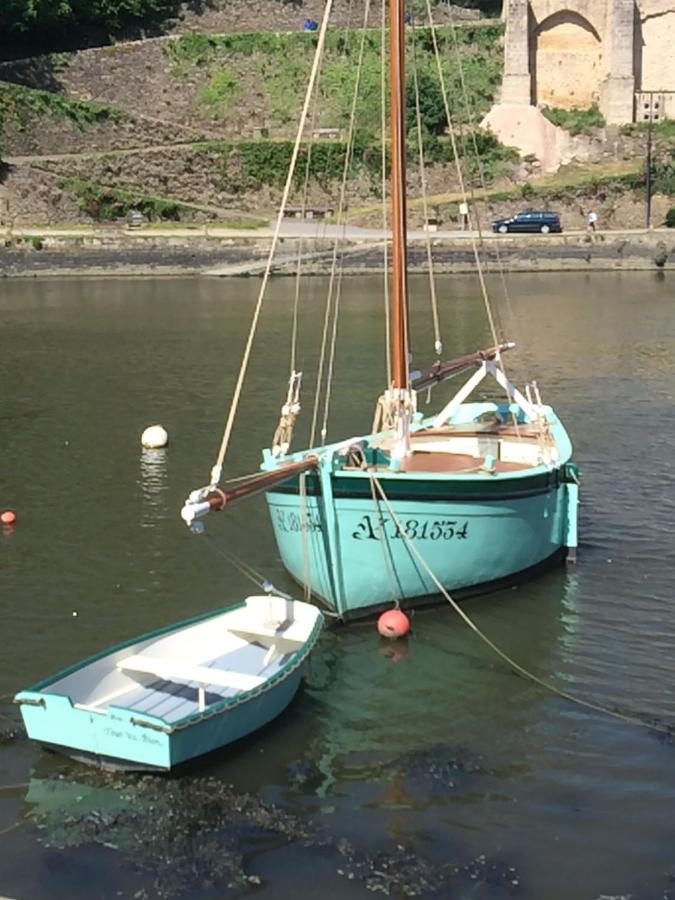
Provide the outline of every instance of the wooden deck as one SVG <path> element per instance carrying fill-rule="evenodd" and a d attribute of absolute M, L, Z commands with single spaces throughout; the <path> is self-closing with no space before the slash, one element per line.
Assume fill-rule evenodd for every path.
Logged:
<path fill-rule="evenodd" d="M 437 452 L 414 452 L 402 461 L 400 470 L 404 472 L 455 473 L 474 473 L 483 471 L 485 463 L 484 458 L 477 458 L 469 455 Z M 492 471 L 497 473 L 521 471 L 533 467 L 527 464 L 494 460 Z"/>

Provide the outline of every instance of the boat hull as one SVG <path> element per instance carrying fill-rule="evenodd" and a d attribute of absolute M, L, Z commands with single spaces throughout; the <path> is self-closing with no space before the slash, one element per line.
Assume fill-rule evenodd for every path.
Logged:
<path fill-rule="evenodd" d="M 256 697 L 207 716 L 200 717 L 183 727 L 169 729 L 122 708 L 110 707 L 101 712 L 92 712 L 75 707 L 68 697 L 25 691 L 20 694 L 22 716 L 29 737 L 45 746 L 88 764 L 131 771 L 168 771 L 187 761 L 225 747 L 263 727 L 281 714 L 292 701 L 300 685 L 303 669 L 297 668 L 285 678 Z"/>
<path fill-rule="evenodd" d="M 294 579 L 309 585 L 313 593 L 346 619 L 371 615 L 395 602 L 410 607 L 439 597 L 438 585 L 430 573 L 451 593 L 464 595 L 515 581 L 564 556 L 572 507 L 576 512 L 576 486 L 565 483 L 558 469 L 526 478 L 499 480 L 486 478 L 480 486 L 444 481 L 413 482 L 394 477 L 380 479 L 390 505 L 376 504 L 366 476 L 367 495 L 360 486 L 334 476 L 332 497 L 328 498 L 319 489 L 302 497 L 292 486 L 268 492 L 267 500 L 282 561 Z"/>
<path fill-rule="evenodd" d="M 306 660 L 320 634 L 323 617 L 315 607 L 285 598 L 269 595 L 247 598 L 246 603 L 202 615 L 126 641 L 74 665 L 15 695 L 29 738 L 81 761 L 116 769 L 168 771 L 188 761 L 227 746 L 267 725 L 285 710 L 299 689 Z M 201 658 L 206 665 L 195 664 Z"/>

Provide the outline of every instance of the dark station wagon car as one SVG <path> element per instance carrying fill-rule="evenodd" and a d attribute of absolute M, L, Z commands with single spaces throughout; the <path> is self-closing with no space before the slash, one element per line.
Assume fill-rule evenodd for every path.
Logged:
<path fill-rule="evenodd" d="M 558 214 L 546 211 L 523 211 L 510 218 L 498 219 L 492 222 L 492 231 L 504 234 L 511 232 L 526 232 L 547 234 L 556 232 L 561 233 L 562 229 Z"/>

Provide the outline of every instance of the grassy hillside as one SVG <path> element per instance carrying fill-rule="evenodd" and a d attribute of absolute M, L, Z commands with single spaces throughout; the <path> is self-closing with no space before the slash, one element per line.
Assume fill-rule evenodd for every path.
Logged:
<path fill-rule="evenodd" d="M 177 85 L 197 84 L 196 101 L 214 122 L 226 124 L 234 111 L 244 105 L 259 127 L 269 131 L 284 129 L 298 119 L 317 41 L 316 34 L 296 33 L 259 33 L 220 35 L 189 34 L 165 45 L 165 53 L 171 64 L 170 73 Z M 488 110 L 502 78 L 501 24 L 457 28 L 454 33 L 450 28 L 438 28 L 437 37 L 453 122 L 466 122 L 468 117 L 462 95 L 459 66 L 461 60 L 471 111 L 478 118 Z M 314 127 L 346 127 L 349 121 L 362 39 L 360 32 L 341 29 L 328 33 L 324 63 L 320 75 Z M 356 113 L 356 126 L 370 138 L 380 131 L 380 97 L 383 59 L 379 31 L 373 30 L 366 33 Z M 438 77 L 430 30 L 421 28 L 407 30 L 408 55 L 414 54 L 421 85 L 437 85 Z"/>
<path fill-rule="evenodd" d="M 317 39 L 315 34 L 296 31 L 281 33 L 267 32 L 216 34 L 194 33 L 67 54 L 62 53 L 0 68 L 0 156 L 20 159 L 4 177 L 16 221 L 113 220 L 138 207 L 153 219 L 182 220 L 272 216 L 278 201 L 291 157 L 294 136 Z M 362 32 L 339 28 L 330 32 L 306 141 L 302 146 L 291 205 L 301 202 L 307 172 L 309 206 L 334 208 L 348 147 L 346 142 Z M 469 182 L 478 188 L 470 130 L 492 103 L 502 74 L 502 26 L 496 21 L 436 29 L 452 117 Z M 379 32 L 366 31 L 354 145 L 346 197 L 353 222 L 379 215 L 381 148 L 379 132 L 382 58 Z M 409 56 L 417 61 L 428 190 L 444 220 L 455 218 L 457 184 L 429 29 L 406 29 Z M 558 204 L 568 201 L 573 185 L 529 184 L 533 171 L 486 132 L 474 131 L 492 202 L 519 206 Z M 633 160 L 617 179 L 608 180 L 594 170 L 575 205 L 617 210 L 617 196 L 634 196 L 637 207 L 644 192 L 644 131 L 633 125 L 612 136 L 614 160 Z M 653 191 L 675 195 L 675 130 L 666 121 L 655 128 Z M 419 194 L 414 81 L 409 76 L 407 89 L 411 195 Z M 598 122 L 592 111 L 573 122 L 560 122 L 575 130 L 597 129 Z M 310 142 L 310 132 L 318 127 L 336 129 L 335 137 Z M 409 207 L 414 222 L 422 216 L 414 201 Z"/>
<path fill-rule="evenodd" d="M 259 32 L 220 35 L 193 33 L 174 38 L 41 58 L 30 64 L 0 71 L 24 84 L 0 83 L 1 144 L 7 155 L 22 157 L 22 164 L 48 173 L 54 185 L 71 195 L 84 215 L 123 215 L 138 193 L 140 205 L 151 194 L 156 215 L 188 218 L 190 204 L 272 212 L 285 178 L 317 40 L 316 34 Z M 294 188 L 299 195 L 307 171 L 311 203 L 328 206 L 335 195 L 347 152 L 346 140 L 362 40 L 363 54 L 348 197 L 350 203 L 378 197 L 380 190 L 380 104 L 382 61 L 380 32 L 340 29 L 330 31 L 309 129 L 336 128 L 336 138 L 303 145 Z M 464 153 L 470 121 L 478 121 L 491 104 L 502 76 L 501 23 L 486 23 L 436 30 L 453 122 L 461 129 L 460 152 Z M 408 53 L 416 59 L 428 179 L 441 185 L 454 184 L 452 147 L 444 129 L 443 103 L 429 29 L 407 29 Z M 478 135 L 484 166 L 491 179 L 504 174 L 513 163 L 514 154 L 483 132 Z M 414 110 L 415 85 L 408 75 L 410 158 L 418 156 Z M 468 103 L 464 97 L 460 74 L 461 63 Z M 123 197 L 123 202 L 109 202 L 109 197 Z"/>

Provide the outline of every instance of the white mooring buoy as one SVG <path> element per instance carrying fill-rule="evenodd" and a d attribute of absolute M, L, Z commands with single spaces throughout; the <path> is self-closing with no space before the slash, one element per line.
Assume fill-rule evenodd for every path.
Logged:
<path fill-rule="evenodd" d="M 156 449 L 165 447 L 168 443 L 168 432 L 160 425 L 153 425 L 146 428 L 143 432 L 141 438 L 142 446 L 147 449 Z"/>

